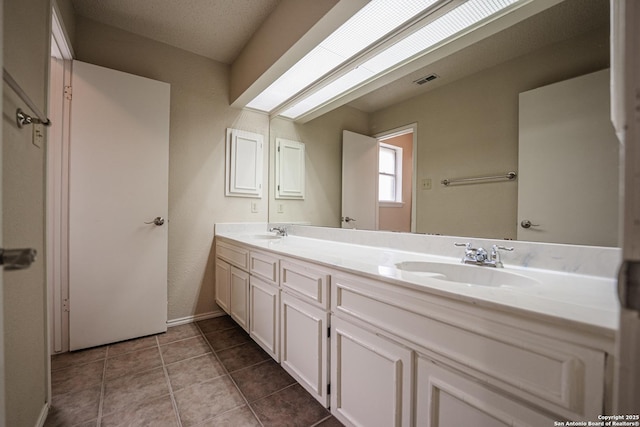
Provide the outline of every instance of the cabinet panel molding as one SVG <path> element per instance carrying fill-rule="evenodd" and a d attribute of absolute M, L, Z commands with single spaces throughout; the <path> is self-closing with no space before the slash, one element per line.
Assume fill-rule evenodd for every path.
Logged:
<path fill-rule="evenodd" d="M 279 261 L 276 257 L 260 252 L 251 251 L 249 263 L 251 275 L 255 275 L 276 286 L 279 286 Z"/>
<path fill-rule="evenodd" d="M 250 331 L 250 335 L 275 361 L 280 362 L 279 351 L 279 302 L 280 292 L 278 288 L 263 281 L 251 275 L 250 280 L 250 314 L 249 319 Z"/>
<path fill-rule="evenodd" d="M 329 322 L 329 313 L 303 301 L 296 297 L 283 292 L 281 296 L 281 364 L 309 393 L 324 406 L 328 408 L 329 402 L 327 390 L 328 378 L 328 341 L 327 330 Z"/>
<path fill-rule="evenodd" d="M 216 245 L 216 256 L 225 260 L 231 264 L 235 266 L 244 270 L 248 270 L 248 258 L 249 252 L 247 249 L 234 245 L 224 242 L 219 241 Z"/>
<path fill-rule="evenodd" d="M 230 273 L 230 280 L 229 285 L 230 289 L 229 296 L 229 315 L 247 332 L 249 328 L 248 322 L 249 310 L 249 301 L 248 297 L 249 291 L 249 274 L 246 272 L 232 266 Z"/>
<path fill-rule="evenodd" d="M 412 352 L 407 348 L 340 319 L 332 319 L 331 356 L 331 408 L 334 415 L 347 425 L 362 426 L 410 426 L 412 382 Z"/>
<path fill-rule="evenodd" d="M 482 332 L 473 321 L 465 325 L 459 318 L 434 317 L 429 313 L 411 311 L 405 301 L 395 300 L 389 294 L 377 293 L 374 284 L 360 278 L 340 275 L 332 277 L 332 312 L 340 316 L 346 315 L 383 329 L 394 336 L 405 339 L 417 348 L 422 348 L 448 362 L 467 370 L 471 369 L 484 380 L 493 384 L 499 384 L 504 390 L 551 409 L 569 418 L 582 419 L 597 417 L 602 408 L 604 376 L 604 353 L 560 341 L 534 335 L 518 329 L 484 320 Z"/>
<path fill-rule="evenodd" d="M 281 262 L 280 275 L 282 287 L 304 299 L 304 300 L 324 309 L 329 309 L 330 272 L 319 268 L 317 266 L 299 261 L 294 261 L 283 259 Z"/>
<path fill-rule="evenodd" d="M 264 154 L 264 139 L 263 135 L 251 132 L 235 129 L 228 128 L 226 138 L 226 173 L 225 196 L 262 198 Z"/>

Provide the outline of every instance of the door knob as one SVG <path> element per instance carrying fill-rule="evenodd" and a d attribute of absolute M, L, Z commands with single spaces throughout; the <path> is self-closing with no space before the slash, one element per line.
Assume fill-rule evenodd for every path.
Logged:
<path fill-rule="evenodd" d="M 356 220 L 355 218 L 351 218 L 347 216 L 348 217 L 344 217 L 342 220 L 348 223 L 351 222 L 355 222 Z"/>
<path fill-rule="evenodd" d="M 164 218 L 160 217 L 156 217 L 153 221 L 149 222 L 145 222 L 145 224 L 153 224 L 157 226 L 162 226 L 164 223 Z"/>
<path fill-rule="evenodd" d="M 529 220 L 522 220 L 520 224 L 522 228 L 529 229 L 527 228 L 536 227 L 540 225 L 538 224 L 534 224 Z"/>

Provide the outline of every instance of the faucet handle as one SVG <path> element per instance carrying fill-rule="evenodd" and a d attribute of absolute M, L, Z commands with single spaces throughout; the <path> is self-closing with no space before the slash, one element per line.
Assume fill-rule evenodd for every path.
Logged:
<path fill-rule="evenodd" d="M 454 242 L 454 245 L 457 246 L 463 246 L 467 248 L 465 249 L 471 249 L 472 245 L 472 244 L 468 242 L 469 243 Z"/>
<path fill-rule="evenodd" d="M 508 247 L 500 245 L 493 245 L 492 248 L 495 251 L 499 250 L 512 251 L 514 250 L 514 247 Z"/>

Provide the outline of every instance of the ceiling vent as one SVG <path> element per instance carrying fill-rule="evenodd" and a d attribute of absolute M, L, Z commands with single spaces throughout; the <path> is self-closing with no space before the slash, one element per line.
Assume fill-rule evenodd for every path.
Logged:
<path fill-rule="evenodd" d="M 439 77 L 439 76 L 435 74 L 431 74 L 421 78 L 414 81 L 415 84 L 422 85 L 426 83 L 434 80 Z"/>

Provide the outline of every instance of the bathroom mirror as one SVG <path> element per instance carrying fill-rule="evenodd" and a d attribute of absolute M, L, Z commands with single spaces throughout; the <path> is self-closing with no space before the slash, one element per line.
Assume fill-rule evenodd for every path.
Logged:
<path fill-rule="evenodd" d="M 342 130 L 347 130 L 365 135 L 376 136 L 413 123 L 417 127 L 414 167 L 413 198 L 402 202 L 414 204 L 413 231 L 423 233 L 517 240 L 519 223 L 518 210 L 518 179 L 454 186 L 442 186 L 441 180 L 502 174 L 518 170 L 519 94 L 609 67 L 609 2 L 605 0 L 566 0 L 479 42 L 435 62 L 426 67 L 305 123 L 298 123 L 279 117 L 271 118 L 269 135 L 270 163 L 269 222 L 297 222 L 320 226 L 341 227 Z M 306 191 L 304 200 L 275 200 L 274 195 L 274 148 L 277 137 L 303 142 L 306 150 Z M 588 198 L 593 196 L 583 188 L 574 190 Z M 617 186 L 612 184 L 611 193 L 618 194 Z M 579 243 L 565 240 L 557 243 Z M 423 79 L 434 74 L 436 79 Z M 598 164 L 592 172 L 598 174 Z M 617 221 L 617 214 L 610 221 Z"/>

